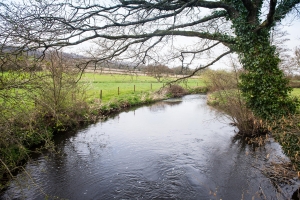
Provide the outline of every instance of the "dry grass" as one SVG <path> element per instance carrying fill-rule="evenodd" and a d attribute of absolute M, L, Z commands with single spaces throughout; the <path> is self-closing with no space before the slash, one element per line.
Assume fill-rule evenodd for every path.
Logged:
<path fill-rule="evenodd" d="M 207 80 L 207 84 L 210 92 L 208 99 L 208 104 L 212 105 L 227 114 L 228 118 L 232 121 L 232 125 L 236 125 L 239 130 L 239 134 L 242 136 L 251 137 L 256 137 L 268 133 L 268 130 L 262 120 L 256 118 L 250 109 L 247 107 L 240 90 L 238 89 L 239 77 L 240 72 L 215 71 L 206 74 Z"/>

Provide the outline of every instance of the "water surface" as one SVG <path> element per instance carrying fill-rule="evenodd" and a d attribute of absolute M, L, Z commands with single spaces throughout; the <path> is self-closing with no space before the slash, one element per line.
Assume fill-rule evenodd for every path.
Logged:
<path fill-rule="evenodd" d="M 261 172 L 260 168 L 271 159 L 277 156 L 283 156 L 278 143 L 268 142 L 265 147 L 256 148 L 242 143 L 233 139 L 236 129 L 230 125 L 226 117 L 214 109 L 206 105 L 206 95 L 190 95 L 180 99 L 159 102 L 150 106 L 144 106 L 128 112 L 123 112 L 104 122 L 100 122 L 80 131 L 61 138 L 57 141 L 57 148 L 61 153 L 42 155 L 27 164 L 25 172 L 19 174 L 17 180 L 12 183 L 7 191 L 2 195 L 2 199 L 44 199 L 45 195 L 51 198 L 79 200 L 88 199 L 210 199 L 285 199 L 290 197 L 295 189 L 292 185 L 283 188 L 284 194 L 280 195 L 270 181 Z"/>

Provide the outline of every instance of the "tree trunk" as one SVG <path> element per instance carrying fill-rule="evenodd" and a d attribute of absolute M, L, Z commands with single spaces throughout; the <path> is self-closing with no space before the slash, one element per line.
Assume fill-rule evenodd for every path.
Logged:
<path fill-rule="evenodd" d="M 253 111 L 255 115 L 264 119 L 274 119 L 290 113 L 294 113 L 296 109 L 296 105 L 289 95 L 291 89 L 288 85 L 289 80 L 285 77 L 283 72 L 279 68 L 279 63 L 280 61 L 279 56 L 275 51 L 275 46 L 270 45 L 269 36 L 269 31 L 261 31 L 261 33 L 248 35 L 249 36 L 243 38 L 244 40 L 239 44 L 240 54 L 240 59 L 246 72 L 241 77 L 240 87 L 246 100 L 248 106 Z"/>

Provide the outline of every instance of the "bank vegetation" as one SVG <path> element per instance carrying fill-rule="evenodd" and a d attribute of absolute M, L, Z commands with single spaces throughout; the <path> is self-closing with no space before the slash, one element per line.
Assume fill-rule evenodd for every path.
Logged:
<path fill-rule="evenodd" d="M 15 173 L 23 169 L 22 165 L 31 157 L 32 153 L 40 153 L 44 150 L 55 152 L 52 138 L 57 134 L 63 134 L 68 131 L 73 131 L 88 124 L 103 120 L 113 113 L 119 112 L 130 107 L 149 103 L 166 98 L 177 97 L 190 93 L 205 92 L 204 84 L 200 82 L 201 87 L 197 87 L 199 80 L 197 79 L 174 84 L 168 84 L 170 77 L 162 79 L 158 83 L 155 78 L 147 76 L 142 77 L 123 75 L 107 75 L 91 73 L 84 73 L 79 69 L 74 67 L 74 61 L 64 56 L 62 52 L 56 51 L 51 51 L 42 59 L 36 59 L 34 56 L 25 54 L 19 55 L 13 55 L 9 53 L 2 54 L 0 66 L 0 107 L 1 111 L 0 120 L 0 190 L 6 187 L 7 182 L 16 175 Z M 100 97 L 100 87 L 104 92 L 104 98 Z M 116 90 L 120 87 L 121 91 Z"/>
<path fill-rule="evenodd" d="M 299 176 L 300 166 L 300 109 L 299 105 L 295 114 L 278 117 L 279 118 L 274 117 L 270 120 L 261 118 L 255 116 L 251 109 L 247 105 L 239 88 L 240 80 L 240 75 L 244 72 L 236 66 L 234 66 L 232 71 L 217 70 L 217 71 L 208 70 L 205 74 L 205 80 L 209 91 L 208 98 L 208 104 L 216 108 L 225 113 L 227 117 L 231 120 L 233 126 L 238 127 L 237 137 L 249 143 L 256 143 L 263 146 L 265 140 L 267 140 L 271 137 L 275 139 L 281 146 L 284 152 L 291 161 L 291 166 L 284 162 L 281 167 L 277 164 L 276 170 L 280 168 L 290 173 L 292 170 L 294 175 Z M 299 85 L 299 80 L 298 76 L 289 77 L 291 86 Z M 294 89 L 294 91 L 291 95 L 295 102 L 299 102 L 298 89 Z M 272 172 L 271 174 L 276 173 L 281 174 L 282 172 L 267 170 Z M 280 180 L 287 177 L 281 176 L 283 177 L 276 177 Z M 283 166 L 289 166 L 289 169 L 282 167 Z"/>

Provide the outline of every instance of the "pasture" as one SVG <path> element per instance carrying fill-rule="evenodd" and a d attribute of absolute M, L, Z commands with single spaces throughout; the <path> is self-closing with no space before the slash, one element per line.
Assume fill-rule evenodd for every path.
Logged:
<path fill-rule="evenodd" d="M 88 73 L 84 73 L 79 83 L 87 85 L 87 93 L 89 100 L 100 99 L 100 93 L 102 89 L 102 102 L 107 102 L 113 99 L 124 98 L 129 96 L 133 96 L 140 95 L 144 93 L 150 93 L 156 91 L 165 86 L 168 81 L 175 80 L 175 78 L 171 78 L 165 79 L 161 82 L 158 82 L 154 77 L 146 76 L 138 76 L 114 74 L 104 74 Z M 203 80 L 199 78 L 190 78 L 182 82 L 178 83 L 185 88 L 191 88 L 199 86 L 206 86 Z"/>

